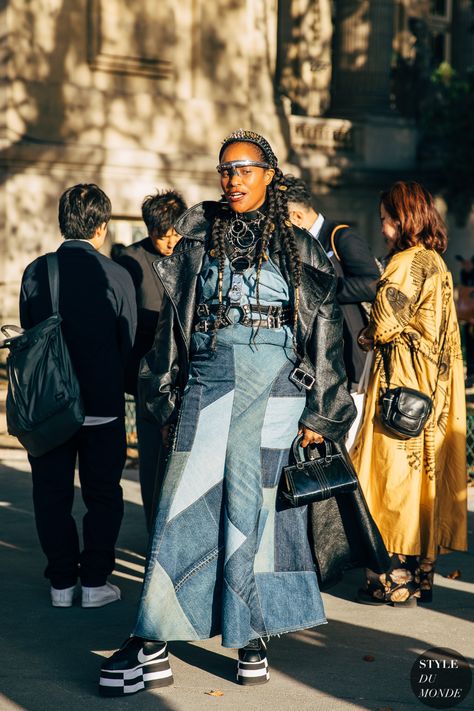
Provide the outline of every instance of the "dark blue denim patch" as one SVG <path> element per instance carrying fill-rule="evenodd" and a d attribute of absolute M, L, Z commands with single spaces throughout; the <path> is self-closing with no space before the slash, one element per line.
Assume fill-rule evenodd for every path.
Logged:
<path fill-rule="evenodd" d="M 289 449 L 277 449 L 261 448 L 262 483 L 264 487 L 273 488 L 280 480 L 282 468 L 288 464 L 289 454 Z"/>
<path fill-rule="evenodd" d="M 308 540 L 308 523 L 307 506 L 294 508 L 295 507 L 281 508 L 277 506 L 275 518 L 275 571 L 288 571 L 303 570 L 315 572 L 315 568 L 309 544 L 299 547 L 295 547 L 295 540 Z"/>

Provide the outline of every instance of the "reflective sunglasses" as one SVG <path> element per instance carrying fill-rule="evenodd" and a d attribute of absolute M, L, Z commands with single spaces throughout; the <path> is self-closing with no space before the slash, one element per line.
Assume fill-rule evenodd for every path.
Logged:
<path fill-rule="evenodd" d="M 258 167 L 266 169 L 270 169 L 271 167 L 268 163 L 264 162 L 248 160 L 236 160 L 222 163 L 219 164 L 216 168 L 219 174 L 225 177 L 232 177 L 236 175 L 243 178 L 240 168 L 249 167 Z"/>

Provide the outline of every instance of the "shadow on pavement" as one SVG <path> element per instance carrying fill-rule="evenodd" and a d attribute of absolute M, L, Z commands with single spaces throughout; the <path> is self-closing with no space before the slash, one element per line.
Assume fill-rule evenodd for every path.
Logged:
<path fill-rule="evenodd" d="M 32 510 L 30 477 L 25 464 L 0 466 L 0 550 L 2 575 L 0 579 L 2 658 L 0 669 L 0 708 L 33 711 L 116 709 L 195 710 L 219 704 L 221 710 L 248 708 L 288 709 L 295 706 L 307 709 L 377 709 L 389 706 L 395 710 L 418 704 L 410 689 L 410 669 L 417 656 L 431 646 L 449 646 L 440 632 L 445 626 L 452 633 L 459 624 L 459 640 L 468 638 L 466 620 L 473 616 L 474 602 L 472 594 L 464 590 L 435 586 L 435 601 L 430 609 L 400 610 L 384 607 L 369 610 L 351 600 L 361 577 L 361 571 L 350 571 L 340 584 L 324 595 L 330 625 L 272 639 L 270 643 L 270 663 L 274 673 L 271 684 L 253 689 L 238 687 L 235 682 L 235 652 L 221 649 L 216 639 L 197 644 L 174 642 L 170 646 L 175 662 L 176 685 L 157 694 L 141 694 L 134 699 L 102 699 L 97 694 L 98 671 L 102 658 L 118 647 L 132 628 L 141 587 L 146 541 L 143 511 L 139 503 L 139 490 L 133 474 L 125 473 L 127 495 L 124 520 L 118 544 L 117 566 L 112 579 L 122 590 L 122 602 L 97 609 L 83 610 L 77 603 L 72 609 L 55 609 L 50 606 L 48 581 L 43 578 L 44 559 L 38 543 Z M 441 564 L 443 570 L 464 569 L 462 581 L 473 581 L 473 560 L 470 554 L 451 554 Z M 204 695 L 208 683 L 225 690 L 225 698 L 214 699 Z M 76 496 L 75 508 L 76 520 L 80 519 L 83 510 L 80 496 Z M 466 700 L 458 709 L 471 707 Z M 368 654 L 374 661 L 363 660 Z M 474 524 L 471 512 L 470 530 Z M 447 581 L 453 587 L 458 581 Z"/>

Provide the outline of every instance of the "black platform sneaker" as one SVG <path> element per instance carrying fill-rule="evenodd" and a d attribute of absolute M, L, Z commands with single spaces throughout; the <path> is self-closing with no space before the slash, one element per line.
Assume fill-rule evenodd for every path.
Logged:
<path fill-rule="evenodd" d="M 100 694 L 104 696 L 124 696 L 148 689 L 168 686 L 173 683 L 173 677 L 169 662 L 166 642 L 157 641 L 148 641 L 141 638 L 132 636 L 108 659 L 102 664 L 101 669 L 99 687 Z"/>
<path fill-rule="evenodd" d="M 261 638 L 252 640 L 243 648 L 239 649 L 238 653 L 237 674 L 237 682 L 243 685 L 253 685 L 266 683 L 270 677 L 266 649 L 266 645 Z"/>

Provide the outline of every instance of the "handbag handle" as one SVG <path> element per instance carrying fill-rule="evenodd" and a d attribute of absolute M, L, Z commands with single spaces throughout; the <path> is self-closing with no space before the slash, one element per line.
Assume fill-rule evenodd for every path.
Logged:
<path fill-rule="evenodd" d="M 304 449 L 300 446 L 304 436 L 305 435 L 300 434 L 295 438 L 293 442 L 292 449 L 294 459 L 296 466 L 300 469 L 304 467 L 305 460 L 304 453 L 302 457 L 300 452 Z M 330 441 L 324 438 L 323 443 L 325 447 L 324 459 L 326 464 L 330 464 L 332 457 L 332 446 Z M 321 454 L 319 458 L 323 458 Z M 317 447 L 320 445 L 316 445 L 316 449 Z"/>

